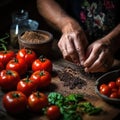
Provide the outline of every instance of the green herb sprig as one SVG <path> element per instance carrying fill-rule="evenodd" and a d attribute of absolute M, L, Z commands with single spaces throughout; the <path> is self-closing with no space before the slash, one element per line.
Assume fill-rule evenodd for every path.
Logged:
<path fill-rule="evenodd" d="M 7 50 L 8 42 L 7 43 L 6 39 L 9 38 L 9 34 L 6 33 L 4 37 L 0 38 L 0 50 L 2 50 L 6 51 Z"/>

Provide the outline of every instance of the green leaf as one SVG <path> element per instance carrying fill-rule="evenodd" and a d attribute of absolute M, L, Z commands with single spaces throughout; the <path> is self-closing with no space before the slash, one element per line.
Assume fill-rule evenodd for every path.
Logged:
<path fill-rule="evenodd" d="M 62 104 L 63 104 L 64 100 L 65 99 L 63 95 L 57 92 L 52 92 L 48 94 L 48 100 L 50 104 L 58 105 L 60 108 Z"/>
<path fill-rule="evenodd" d="M 89 102 L 83 102 L 79 103 L 79 108 L 82 112 L 87 113 L 90 115 L 97 114 L 99 114 L 102 110 L 102 109 L 94 106 Z"/>
<path fill-rule="evenodd" d="M 65 102 L 72 102 L 77 103 L 82 100 L 83 100 L 83 95 L 79 94 L 71 94 L 65 97 Z"/>

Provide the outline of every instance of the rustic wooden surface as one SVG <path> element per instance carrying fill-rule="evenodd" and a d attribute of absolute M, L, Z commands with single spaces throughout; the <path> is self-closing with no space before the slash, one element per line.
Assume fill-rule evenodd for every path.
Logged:
<path fill-rule="evenodd" d="M 95 79 L 98 77 L 92 77 L 86 74 L 85 76 L 79 69 L 80 68 L 62 59 L 58 60 L 59 61 L 54 62 L 53 67 L 53 73 L 54 73 L 52 78 L 52 82 L 48 89 L 43 92 L 49 92 L 55 91 L 59 92 L 65 95 L 67 95 L 71 93 L 80 93 L 84 94 L 86 99 L 92 103 L 94 105 L 103 109 L 103 112 L 99 115 L 93 116 L 85 115 L 83 116 L 83 120 L 114 120 L 119 120 L 114 118 L 116 118 L 116 116 L 120 114 L 120 108 L 114 106 L 107 103 L 100 98 L 95 92 L 94 88 L 95 84 Z M 79 74 L 81 78 L 85 80 L 87 83 L 87 85 L 83 86 L 82 89 L 74 88 L 76 89 L 70 89 L 67 85 L 66 88 L 63 84 L 65 83 L 62 81 L 61 82 L 57 74 L 58 71 L 62 71 L 67 67 L 71 67 L 71 68 L 76 70 Z M 33 120 L 47 120 L 47 118 L 43 116 L 41 118 L 41 115 L 30 113 L 26 113 L 20 117 L 20 116 L 16 118 L 16 117 L 11 116 L 7 113 L 3 107 L 2 102 L 2 97 L 4 94 L 1 90 L 0 93 L 0 120 Z"/>
<path fill-rule="evenodd" d="M 63 95 L 67 95 L 71 93 L 80 93 L 84 94 L 85 98 L 94 105 L 103 109 L 103 112 L 99 115 L 93 116 L 85 115 L 83 116 L 83 120 L 119 120 L 120 118 L 120 107 L 117 107 L 107 103 L 100 98 L 95 92 L 95 88 L 94 90 L 95 85 L 95 81 L 101 74 L 95 77 L 90 76 L 87 74 L 83 74 L 78 66 L 75 65 L 69 62 L 62 59 L 58 58 L 58 56 L 54 58 L 54 55 L 53 58 L 53 68 L 52 81 L 48 89 L 47 88 L 44 92 L 48 93 L 54 91 L 62 93 Z M 66 67 L 70 67 L 74 69 L 74 70 L 78 72 L 79 76 L 87 82 L 87 85 L 83 86 L 82 89 L 74 88 L 76 89 L 70 89 L 67 85 L 66 88 L 63 84 L 65 83 L 59 79 L 58 75 L 58 71 L 63 71 Z M 20 116 L 12 116 L 7 113 L 4 108 L 2 104 L 2 98 L 4 94 L 4 93 L 1 89 L 0 92 L 0 120 L 46 120 L 48 119 L 44 116 L 39 115 L 41 114 L 32 114 L 34 113 L 27 112 Z M 57 51 L 57 55 L 59 54 Z"/>

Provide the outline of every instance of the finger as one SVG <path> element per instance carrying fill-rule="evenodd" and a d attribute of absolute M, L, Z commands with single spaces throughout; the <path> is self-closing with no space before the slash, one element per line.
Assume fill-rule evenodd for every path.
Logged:
<path fill-rule="evenodd" d="M 97 58 L 98 59 L 100 54 L 100 50 L 91 50 L 91 53 L 90 54 L 84 63 L 84 67 L 88 67 L 92 66 L 95 62 L 96 60 L 97 62 Z"/>
<path fill-rule="evenodd" d="M 83 50 L 85 50 L 83 45 L 81 41 L 82 40 L 77 40 L 81 38 L 76 38 L 76 40 L 74 42 L 75 48 L 79 58 L 80 63 L 82 66 L 85 60 L 85 51 Z"/>
<path fill-rule="evenodd" d="M 72 61 L 75 63 L 79 63 L 79 58 L 77 52 L 76 52 L 74 44 L 73 39 L 72 37 L 68 37 L 70 38 L 66 40 L 67 47 L 66 45 L 66 47 L 68 56 L 71 57 Z"/>
<path fill-rule="evenodd" d="M 85 69 L 86 72 L 103 72 L 106 71 L 108 69 L 108 66 L 106 64 L 108 63 L 106 63 L 106 54 L 102 51 L 97 60 L 91 66 Z M 104 60 L 104 61 L 103 61 Z M 105 66 L 106 65 L 106 66 Z M 106 66 L 107 66 L 107 67 Z"/>

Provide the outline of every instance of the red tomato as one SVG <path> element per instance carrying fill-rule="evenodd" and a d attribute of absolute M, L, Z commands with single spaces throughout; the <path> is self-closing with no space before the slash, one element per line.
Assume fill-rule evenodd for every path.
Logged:
<path fill-rule="evenodd" d="M 109 96 L 111 92 L 111 90 L 107 85 L 103 87 L 100 91 L 100 93 L 104 95 Z"/>
<path fill-rule="evenodd" d="M 0 62 L 2 62 L 4 66 L 5 67 L 8 62 L 13 58 L 15 57 L 15 53 L 16 52 L 12 51 L 8 50 L 10 51 L 0 51 Z"/>
<path fill-rule="evenodd" d="M 38 85 L 34 83 L 34 81 L 28 78 L 24 78 L 20 80 L 17 85 L 17 90 L 22 92 L 27 96 L 29 96 L 32 92 L 36 90 L 37 86 Z"/>
<path fill-rule="evenodd" d="M 0 62 L 0 70 L 1 72 L 4 68 L 4 66 L 2 62 Z"/>
<path fill-rule="evenodd" d="M 120 78 L 119 76 L 116 80 L 116 84 L 119 88 L 120 86 Z"/>
<path fill-rule="evenodd" d="M 38 91 L 34 92 L 28 97 L 28 105 L 29 109 L 35 112 L 41 112 L 42 108 L 49 106 L 48 105 L 48 99 L 46 95 L 45 94 Z"/>
<path fill-rule="evenodd" d="M 11 91 L 9 92 L 4 95 L 2 101 L 3 99 L 3 105 L 6 110 L 10 113 L 13 114 L 17 114 L 25 111 L 27 106 L 27 98 L 22 92 L 18 91 Z"/>
<path fill-rule="evenodd" d="M 108 84 L 108 86 L 112 89 L 113 89 L 117 88 L 116 83 L 115 81 L 110 81 Z"/>
<path fill-rule="evenodd" d="M 0 73 L 0 87 L 5 90 L 11 90 L 16 89 L 17 84 L 20 80 L 20 76 L 19 75 L 16 71 L 10 70 L 2 70 Z"/>
<path fill-rule="evenodd" d="M 117 92 L 118 96 L 119 99 L 120 97 L 120 87 L 119 87 Z"/>
<path fill-rule="evenodd" d="M 45 70 L 49 72 L 53 71 L 52 70 L 52 62 L 48 59 L 42 56 L 40 56 L 39 59 L 37 59 L 33 62 L 32 67 L 33 72 L 34 71 L 41 70 Z"/>
<path fill-rule="evenodd" d="M 107 84 L 101 84 L 100 87 L 99 91 L 100 90 L 102 90 L 106 85 Z"/>
<path fill-rule="evenodd" d="M 118 98 L 118 96 L 117 92 L 112 92 L 109 97 L 112 98 Z"/>
<path fill-rule="evenodd" d="M 17 54 L 17 58 L 20 59 L 21 58 L 25 60 L 29 68 L 31 68 L 31 66 L 33 62 L 37 57 L 36 53 L 32 50 L 24 48 L 22 49 L 20 49 Z"/>
<path fill-rule="evenodd" d="M 51 80 L 51 74 L 49 72 L 45 71 L 39 71 L 41 70 L 37 71 L 33 72 L 33 73 L 30 77 L 30 79 L 35 81 L 36 83 L 37 85 L 38 83 L 38 89 L 41 88 L 46 87 L 50 84 Z"/>
<path fill-rule="evenodd" d="M 27 66 L 26 62 L 22 59 L 19 59 L 15 58 L 11 60 L 7 63 L 6 68 L 8 70 L 13 70 L 17 71 L 20 75 L 24 75 L 27 71 Z"/>
<path fill-rule="evenodd" d="M 51 120 L 58 120 L 61 114 L 60 111 L 59 107 L 55 105 L 53 105 L 49 107 L 48 108 L 46 112 L 47 117 Z"/>

